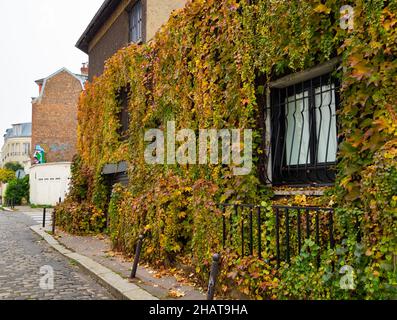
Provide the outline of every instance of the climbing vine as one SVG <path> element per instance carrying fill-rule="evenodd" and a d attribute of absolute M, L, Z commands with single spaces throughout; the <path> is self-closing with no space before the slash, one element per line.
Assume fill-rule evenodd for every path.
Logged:
<path fill-rule="evenodd" d="M 103 74 L 87 85 L 79 104 L 79 158 L 70 197 L 60 210 L 65 218 L 63 225 L 71 231 L 97 231 L 104 228 L 105 212 L 109 211 L 109 233 L 115 248 L 132 255 L 137 236 L 142 233 L 148 235 L 143 256 L 152 263 L 175 263 L 178 259 L 196 266 L 198 275 L 207 273 L 212 252 L 220 249 L 221 215 L 217 204 L 224 202 L 243 202 L 271 204 L 271 191 L 260 183 L 258 164 L 263 153 L 262 132 L 257 120 L 261 116 L 260 96 L 265 94 L 266 83 L 287 74 L 307 69 L 337 56 L 342 57 L 338 73 L 342 86 L 342 105 L 338 116 L 343 142 L 340 147 L 337 184 L 317 202 L 337 207 L 336 227 L 351 226 L 342 245 L 324 254 L 320 269 L 314 268 L 312 263 L 318 249 L 313 243 L 306 243 L 304 253 L 292 261 L 291 265 L 276 270 L 264 262 L 250 258 L 240 259 L 229 252 L 224 262 L 222 291 L 227 293 L 230 280 L 246 294 L 258 298 L 384 298 L 396 295 L 397 181 L 397 107 L 395 89 L 397 74 L 397 1 L 354 1 L 354 28 L 345 30 L 340 27 L 340 7 L 346 3 L 338 0 L 280 1 L 196 0 L 188 3 L 184 9 L 177 11 L 149 44 L 128 46 L 108 60 Z M 158 128 L 164 130 L 169 120 L 175 120 L 178 128 L 255 129 L 254 139 L 255 167 L 249 176 L 233 176 L 231 166 L 216 165 L 200 166 L 166 165 L 149 166 L 144 159 L 144 134 L 147 129 Z M 108 209 L 109 192 L 101 174 L 104 164 L 128 161 L 129 186 L 115 186 Z M 118 132 L 121 125 L 118 116 L 121 107 L 116 92 L 125 87 L 130 88 L 129 101 L 130 124 L 128 140 L 121 140 Z M 357 289 L 347 292 L 338 287 L 339 279 L 337 267 L 349 264 L 356 269 Z M 92 219 L 80 226 L 82 208 L 87 209 Z M 311 199 L 295 197 L 294 202 L 305 204 Z M 334 262 L 335 269 L 329 269 L 330 261 Z M 357 240 L 357 233 L 362 234 L 361 241 Z M 75 219 L 66 217 L 69 211 Z M 259 86 L 257 79 L 265 79 Z"/>

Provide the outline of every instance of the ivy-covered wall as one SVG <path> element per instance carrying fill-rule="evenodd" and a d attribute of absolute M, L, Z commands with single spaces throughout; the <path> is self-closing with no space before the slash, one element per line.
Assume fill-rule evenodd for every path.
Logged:
<path fill-rule="evenodd" d="M 312 262 L 317 256 L 315 244 L 306 242 L 306 253 L 293 260 L 291 265 L 276 270 L 273 266 L 253 258 L 239 259 L 230 251 L 225 258 L 222 279 L 222 292 L 228 292 L 227 282 L 234 281 L 243 292 L 257 298 L 374 298 L 395 297 L 396 280 L 397 226 L 397 107 L 395 90 L 397 75 L 397 1 L 351 1 L 355 17 L 353 30 L 343 30 L 340 26 L 340 8 L 346 2 L 336 0 L 280 1 L 264 0 L 252 1 L 224 0 L 196 0 L 187 4 L 186 8 L 175 13 L 150 44 L 138 46 L 132 45 L 121 50 L 107 62 L 104 74 L 87 85 L 79 104 L 79 156 L 75 164 L 71 195 L 57 210 L 62 226 L 71 232 L 84 233 L 101 230 L 109 218 L 109 232 L 115 248 L 131 254 L 138 235 L 144 232 L 148 235 L 144 252 L 145 259 L 153 263 L 174 263 L 177 259 L 197 267 L 197 274 L 205 278 L 212 254 L 220 249 L 221 215 L 217 203 L 242 201 L 271 205 L 271 191 L 260 183 L 258 164 L 263 153 L 261 125 L 263 106 L 260 102 L 264 95 L 266 83 L 286 74 L 304 70 L 339 55 L 343 59 L 338 73 L 342 84 L 342 105 L 339 116 L 344 141 L 340 146 L 337 184 L 332 191 L 332 202 L 337 209 L 336 226 L 355 225 L 358 216 L 363 243 L 357 244 L 357 228 L 351 228 L 342 246 L 325 254 L 323 266 L 318 270 Z M 206 129 L 242 128 L 254 129 L 255 169 L 247 176 L 233 176 L 231 167 L 220 165 L 196 166 L 151 166 L 144 162 L 144 134 L 147 129 L 157 128 L 164 129 L 168 120 L 176 120 L 177 128 Z M 105 164 L 129 161 L 129 188 L 115 187 L 108 207 L 110 190 L 100 174 Z M 123 142 L 118 135 L 120 106 L 117 97 L 118 89 L 130 86 L 130 120 L 129 139 Z M 356 269 L 356 290 L 340 290 L 338 266 L 351 265 Z M 336 268 L 330 270 L 331 260 L 337 263 Z"/>

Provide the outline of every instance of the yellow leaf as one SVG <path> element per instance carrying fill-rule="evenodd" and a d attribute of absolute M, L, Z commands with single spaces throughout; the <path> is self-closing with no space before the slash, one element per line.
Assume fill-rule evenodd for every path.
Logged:
<path fill-rule="evenodd" d="M 185 212 L 181 212 L 178 214 L 178 218 L 182 219 L 186 217 L 187 215 L 187 213 Z"/>
<path fill-rule="evenodd" d="M 168 294 L 169 297 L 174 298 L 181 298 L 185 296 L 186 294 L 183 292 L 179 290 L 177 290 L 171 289 Z"/>
<path fill-rule="evenodd" d="M 319 4 L 314 10 L 315 12 L 320 13 L 330 14 L 331 11 L 332 10 L 323 4 Z"/>

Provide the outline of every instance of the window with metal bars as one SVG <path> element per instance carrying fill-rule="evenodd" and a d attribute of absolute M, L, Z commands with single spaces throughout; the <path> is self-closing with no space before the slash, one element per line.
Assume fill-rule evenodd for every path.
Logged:
<path fill-rule="evenodd" d="M 329 185 L 335 182 L 335 168 L 337 160 L 338 137 L 336 112 L 339 105 L 339 92 L 338 81 L 328 74 L 282 88 L 273 88 L 271 92 L 271 112 L 272 164 L 273 185 Z"/>
<path fill-rule="evenodd" d="M 130 12 L 130 42 L 137 43 L 141 43 L 143 40 L 143 34 L 142 30 L 143 18 L 142 1 L 137 1 L 135 5 L 132 8 Z"/>

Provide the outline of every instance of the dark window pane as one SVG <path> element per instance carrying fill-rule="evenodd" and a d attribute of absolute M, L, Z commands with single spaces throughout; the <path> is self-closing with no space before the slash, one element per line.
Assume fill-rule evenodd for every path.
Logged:
<path fill-rule="evenodd" d="M 117 96 L 118 103 L 120 107 L 119 120 L 121 125 L 118 131 L 118 132 L 122 139 L 126 139 L 128 136 L 129 123 L 130 119 L 129 114 L 129 93 L 130 91 L 128 86 L 122 88 L 118 91 Z"/>

